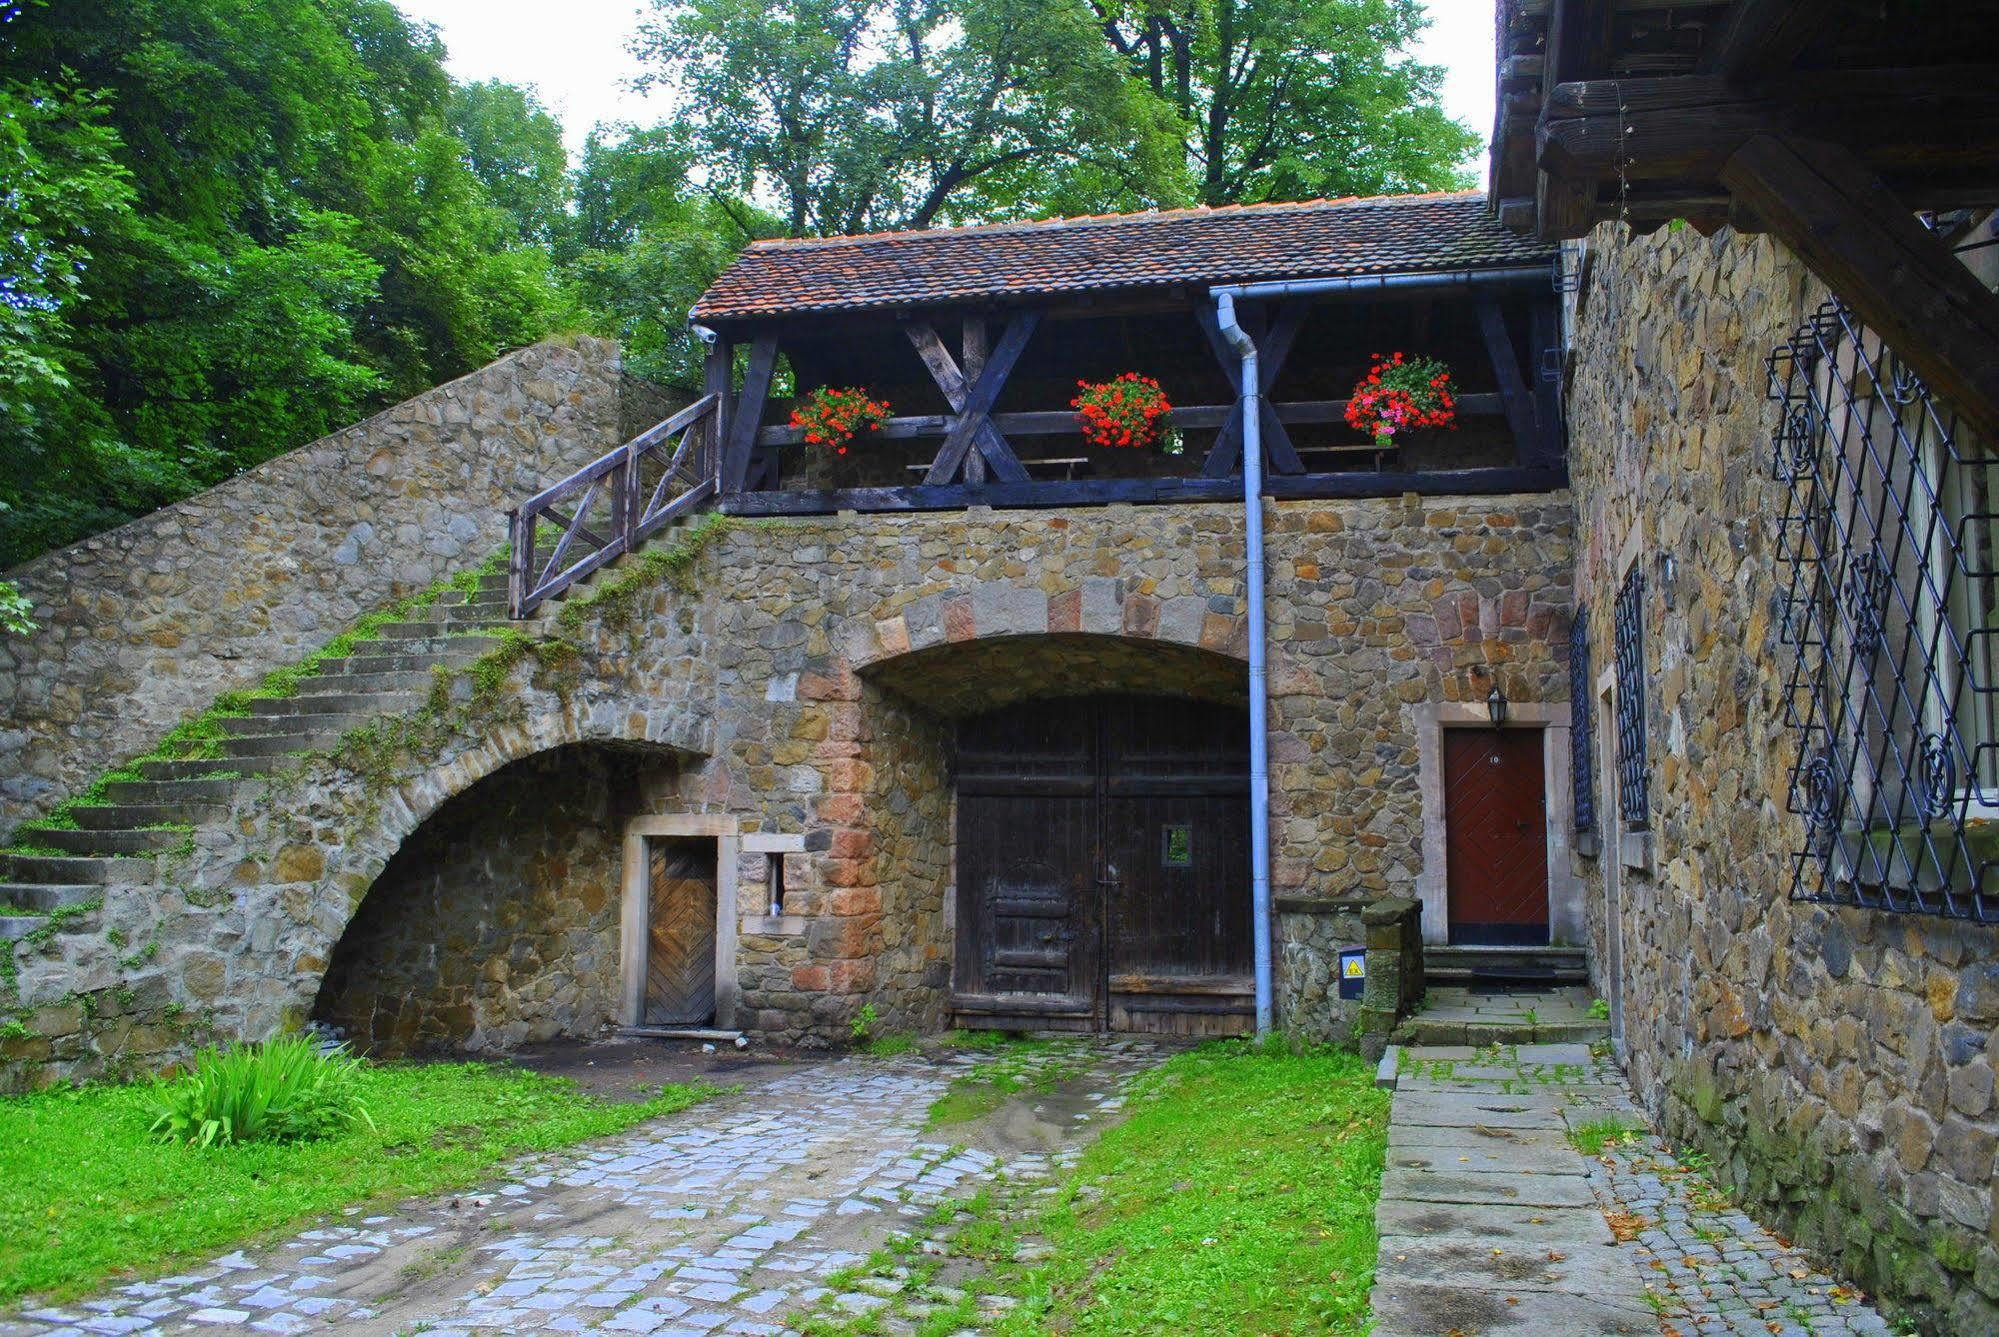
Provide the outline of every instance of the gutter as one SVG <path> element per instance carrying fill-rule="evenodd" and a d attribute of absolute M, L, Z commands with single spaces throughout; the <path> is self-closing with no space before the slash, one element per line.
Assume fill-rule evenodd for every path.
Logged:
<path fill-rule="evenodd" d="M 1439 292 L 1553 281 L 1559 272 L 1549 265 L 1219 285 L 1210 289 L 1221 335 L 1240 358 L 1239 397 L 1243 405 L 1241 436 L 1245 535 L 1250 736 L 1251 862 L 1256 1035 L 1268 1037 L 1274 1022 L 1273 923 L 1270 887 L 1267 652 L 1260 376 L 1256 343 L 1237 321 L 1237 300 L 1264 300 L 1298 295 L 1351 296 L 1418 291 Z"/>

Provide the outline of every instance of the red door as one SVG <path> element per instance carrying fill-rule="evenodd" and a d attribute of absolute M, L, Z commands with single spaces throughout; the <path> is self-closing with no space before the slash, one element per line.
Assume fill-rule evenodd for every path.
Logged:
<path fill-rule="evenodd" d="M 1504 730 L 1471 728 L 1444 730 L 1447 885 L 1451 945 L 1545 945 L 1548 941 L 1548 882 L 1542 730 L 1533 729 Z"/>

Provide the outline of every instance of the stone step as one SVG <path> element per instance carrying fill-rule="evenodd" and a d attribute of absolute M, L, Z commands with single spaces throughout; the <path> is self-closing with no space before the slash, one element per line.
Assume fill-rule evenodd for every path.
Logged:
<path fill-rule="evenodd" d="M 0 883 L 0 904 L 10 909 L 26 911 L 36 915 L 43 915 L 52 910 L 85 903 L 99 898 L 103 893 L 100 885 L 49 883 Z"/>
<path fill-rule="evenodd" d="M 1534 946 L 1520 947 L 1479 947 L 1425 946 L 1423 964 L 1425 983 L 1464 984 L 1475 981 L 1569 984 L 1587 983 L 1588 971 L 1585 950 L 1579 947 Z"/>
<path fill-rule="evenodd" d="M 214 801 L 228 801 L 244 781 L 233 779 L 192 778 L 111 782 L 105 786 L 104 796 L 112 805 L 143 805 Z"/>
<path fill-rule="evenodd" d="M 438 663 L 459 664 L 469 662 L 505 643 L 500 637 L 467 635 L 435 637 L 427 641 L 397 641 L 392 648 L 381 645 L 362 646 L 364 652 L 348 658 L 322 661 L 318 668 L 321 674 L 398 672 L 429 669 Z"/>
<path fill-rule="evenodd" d="M 440 623 L 427 620 L 421 620 L 386 624 L 376 629 L 376 637 L 382 641 L 420 641 L 438 639 L 440 634 Z"/>
<path fill-rule="evenodd" d="M 0 854 L 0 880 L 14 884 L 101 885 L 116 882 L 141 882 L 151 879 L 156 867 L 151 859 L 119 857 L 69 856 L 45 856 Z"/>
<path fill-rule="evenodd" d="M 185 832 L 169 829 L 118 829 L 112 830 L 31 828 L 17 831 L 16 840 L 19 844 L 55 848 L 69 854 L 88 855 L 120 855 L 143 854 L 173 849 L 186 839 Z"/>
<path fill-rule="evenodd" d="M 228 753 L 230 742 L 246 737 L 290 737 L 295 740 L 290 750 L 307 750 L 307 739 L 337 737 L 349 728 L 373 718 L 380 712 L 370 711 L 365 713 L 320 713 L 281 715 L 258 715 L 222 719 L 219 723 L 229 738 L 224 740 L 223 750 Z"/>
<path fill-rule="evenodd" d="M 226 761 L 250 758 L 268 758 L 277 763 L 276 769 L 282 770 L 298 764 L 302 758 L 317 749 L 329 746 L 338 740 L 343 730 L 335 730 L 324 733 L 298 733 L 294 732 L 235 735 L 221 740 L 220 747 Z"/>
<path fill-rule="evenodd" d="M 71 808 L 68 813 L 80 828 L 99 831 L 127 831 L 167 824 L 199 824 L 221 818 L 229 809 L 221 803 L 188 801 L 173 803 L 84 805 Z"/>
<path fill-rule="evenodd" d="M 0 941 L 11 942 L 25 938 L 47 923 L 45 916 L 37 914 L 14 914 L 0 913 Z"/>
<path fill-rule="evenodd" d="M 421 704 L 421 697 L 414 693 L 400 692 L 365 692 L 335 693 L 330 692 L 254 700 L 250 704 L 251 718 L 264 721 L 311 716 L 357 714 L 376 712 L 403 712 Z"/>
<path fill-rule="evenodd" d="M 434 681 L 434 676 L 427 667 L 420 670 L 378 673 L 339 673 L 304 679 L 298 685 L 299 697 L 362 693 L 427 692 Z"/>
<path fill-rule="evenodd" d="M 196 758 L 142 762 L 137 764 L 138 771 L 149 780 L 166 780 L 196 778 L 222 773 L 248 775 L 263 774 L 286 769 L 293 763 L 281 757 L 230 756 L 211 758 Z"/>
<path fill-rule="evenodd" d="M 1485 1022 L 1426 1017 L 1419 1014 L 1399 1022 L 1392 1033 L 1395 1043 L 1407 1046 L 1469 1046 L 1571 1043 L 1589 1044 L 1609 1037 L 1608 1022 L 1573 1022 L 1543 1021 L 1531 1026 L 1522 1023 L 1494 1021 Z"/>

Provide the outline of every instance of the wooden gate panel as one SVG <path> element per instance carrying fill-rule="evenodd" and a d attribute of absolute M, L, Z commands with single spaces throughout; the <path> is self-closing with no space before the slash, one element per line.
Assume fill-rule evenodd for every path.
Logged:
<path fill-rule="evenodd" d="M 966 1010 L 1095 1017 L 1097 942 L 1088 873 L 1095 860 L 1094 804 L 1089 796 L 971 795 L 960 797 L 961 909 L 957 961 L 958 1005 Z"/>
<path fill-rule="evenodd" d="M 1444 731 L 1444 782 L 1449 940 L 1455 945 L 1542 945 L 1548 943 L 1548 877 L 1542 730 L 1452 729 Z"/>
<path fill-rule="evenodd" d="M 717 897 L 714 842 L 655 839 L 649 841 L 649 935 L 644 1019 L 647 1025 L 699 1026 L 714 1017 L 716 993 L 715 952 Z"/>

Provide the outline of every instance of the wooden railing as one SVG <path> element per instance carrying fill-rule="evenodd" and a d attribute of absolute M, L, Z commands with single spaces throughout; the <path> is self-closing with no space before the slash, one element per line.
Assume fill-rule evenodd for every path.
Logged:
<path fill-rule="evenodd" d="M 710 393 L 615 450 L 547 488 L 510 512 L 509 594 L 512 616 L 522 618 L 543 602 L 639 544 L 673 519 L 700 506 L 715 494 L 717 458 L 714 425 L 720 396 Z M 553 538 L 544 549 L 541 542 L 552 530 Z"/>

